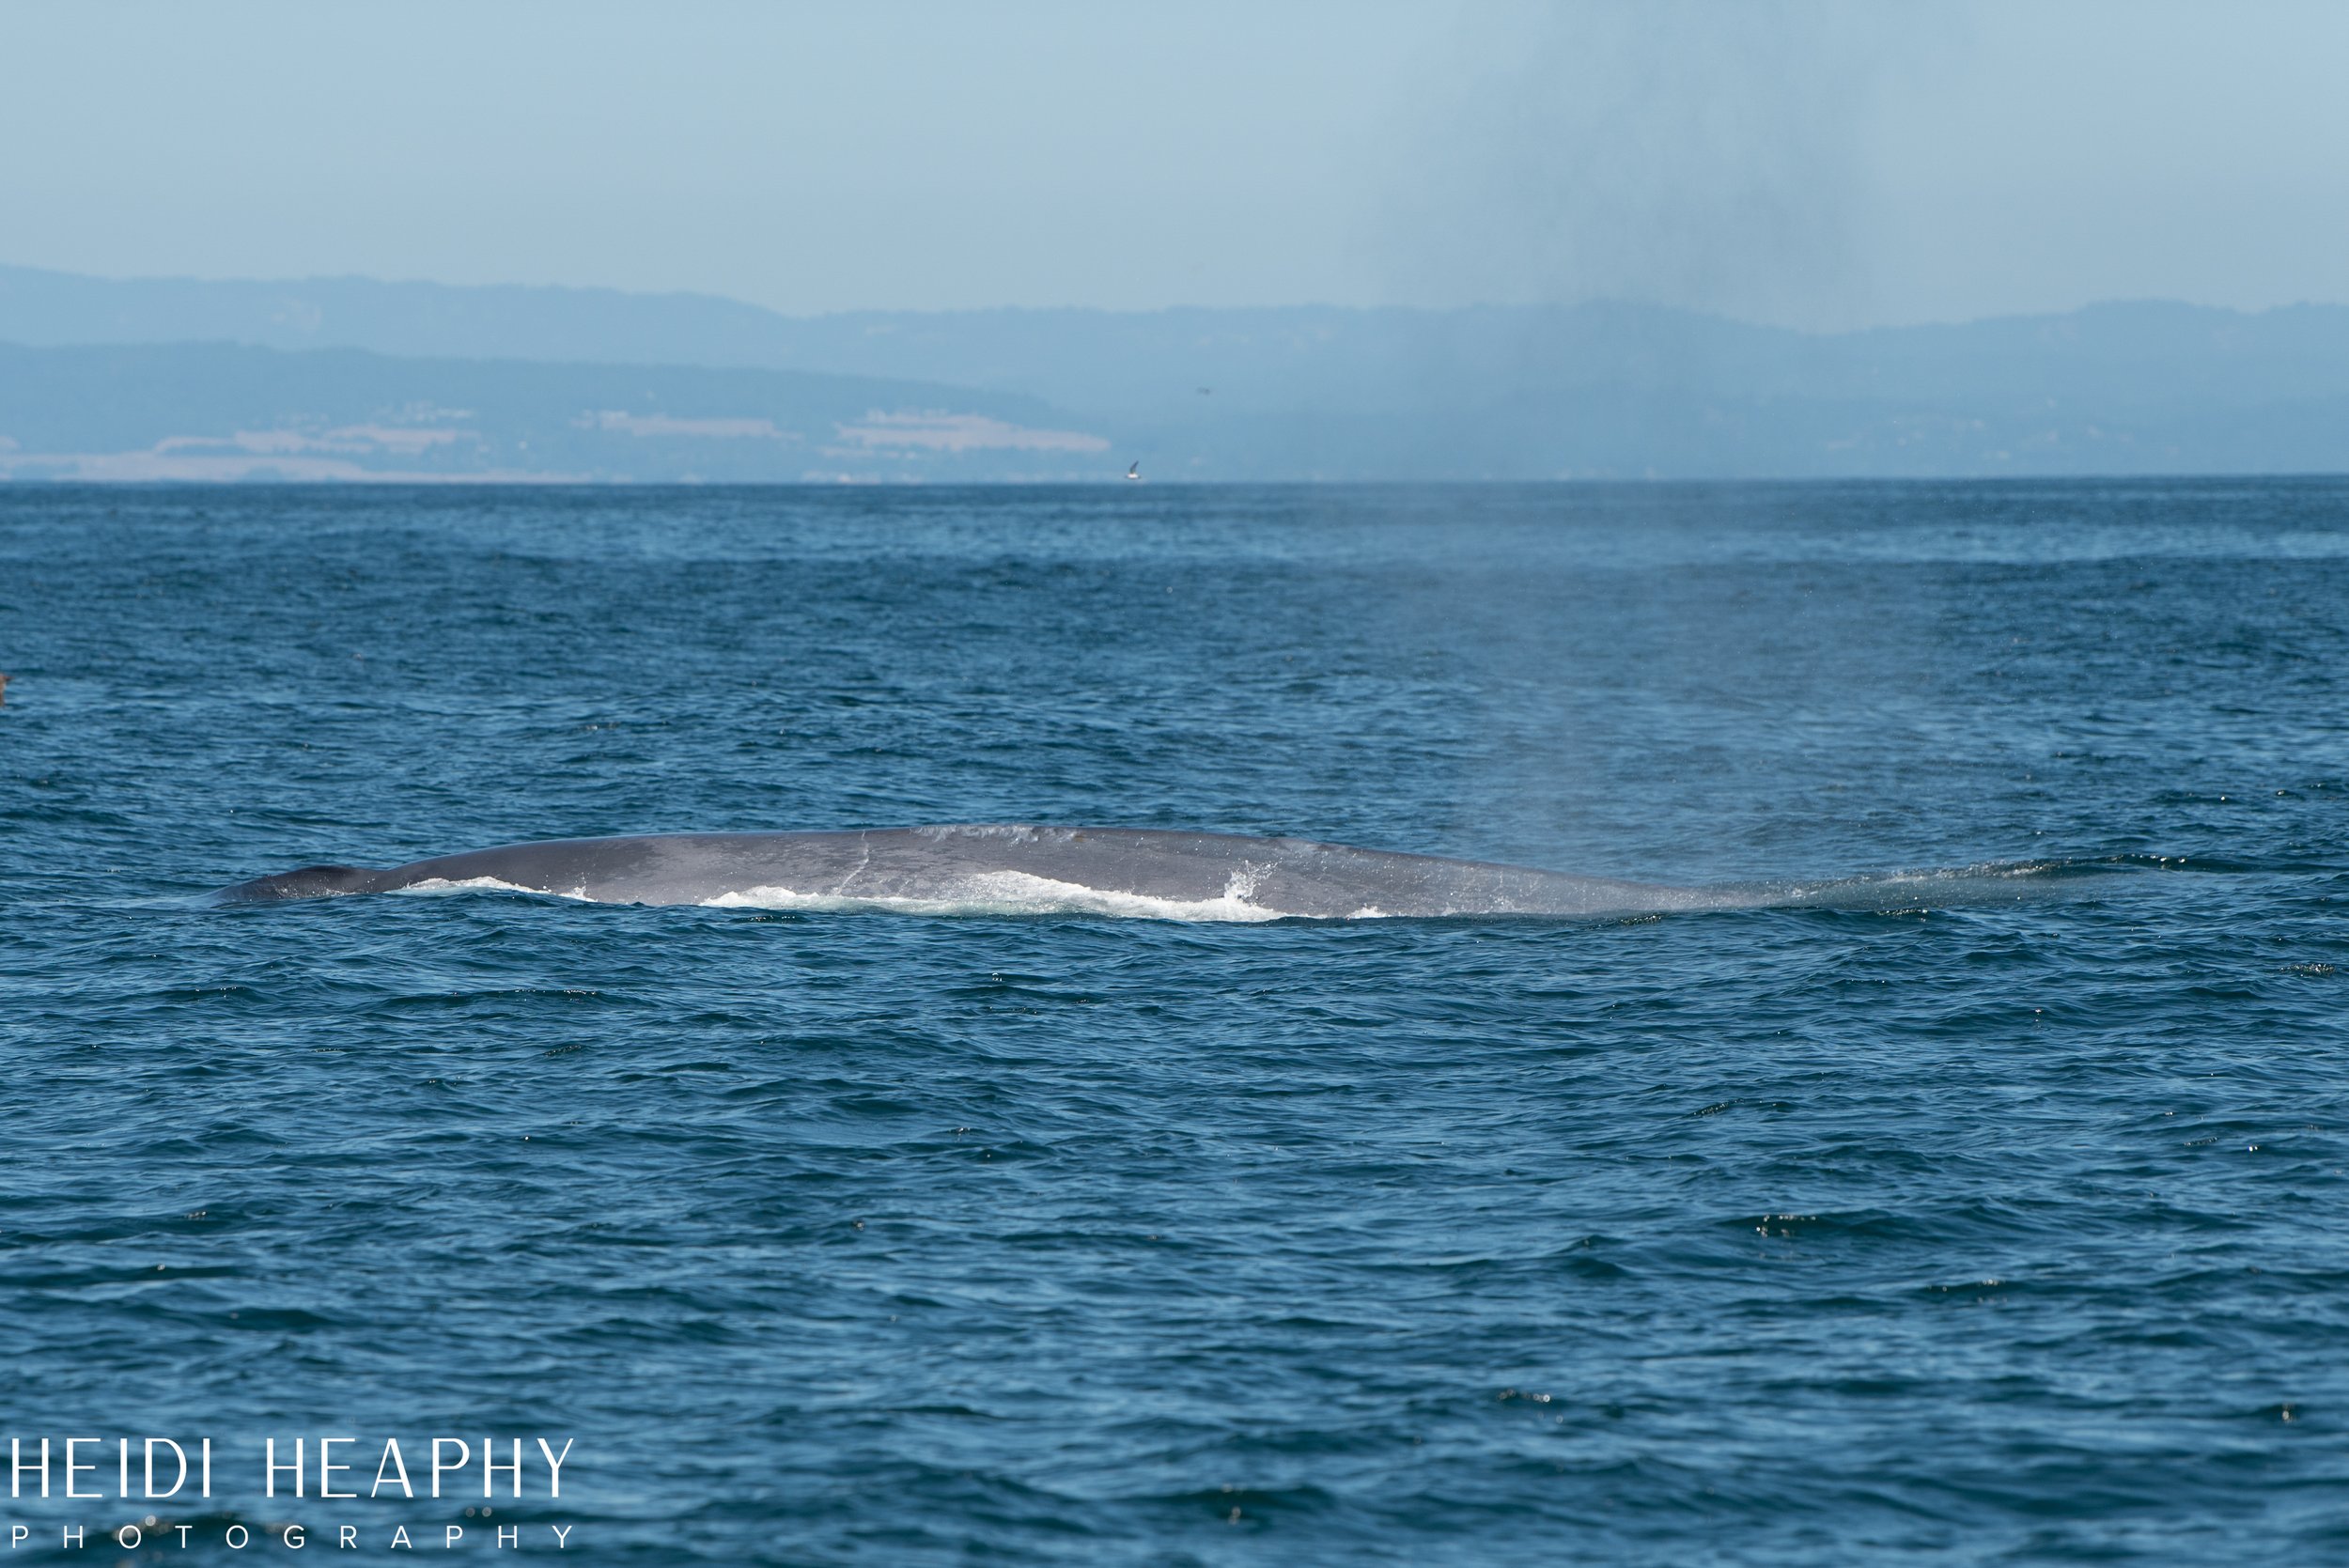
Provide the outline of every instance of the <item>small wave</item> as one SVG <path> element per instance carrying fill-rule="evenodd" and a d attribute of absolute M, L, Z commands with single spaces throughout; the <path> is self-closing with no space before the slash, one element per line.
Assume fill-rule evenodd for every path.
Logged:
<path fill-rule="evenodd" d="M 387 891 L 397 895 L 436 896 L 480 891 L 521 893 L 537 896 L 558 897 L 579 901 L 594 902 L 583 886 L 568 892 L 533 888 L 489 877 L 459 879 L 428 878 Z"/>
<path fill-rule="evenodd" d="M 705 901 L 703 906 L 826 912 L 876 911 L 926 915 L 993 915 L 1084 914 L 1201 923 L 1263 923 L 1290 917 L 1251 902 L 1252 880 L 1236 877 L 1221 894 L 1211 899 L 1184 900 L 1098 889 L 1010 870 L 975 875 L 937 895 L 924 897 L 801 891 L 775 885 L 731 892 Z M 1377 911 L 1364 908 L 1357 916 L 1376 916 Z"/>

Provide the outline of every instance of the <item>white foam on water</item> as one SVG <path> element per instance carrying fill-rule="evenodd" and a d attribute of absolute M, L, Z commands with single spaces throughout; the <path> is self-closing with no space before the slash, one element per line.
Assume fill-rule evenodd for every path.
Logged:
<path fill-rule="evenodd" d="M 396 894 L 433 896 L 479 891 L 524 893 L 538 896 L 555 896 L 583 901 L 593 901 L 583 887 L 567 893 L 523 886 L 489 877 L 460 879 L 428 878 L 386 891 Z"/>
<path fill-rule="evenodd" d="M 1088 914 L 1187 922 L 1261 923 L 1291 917 L 1251 902 L 1255 878 L 1236 873 L 1221 894 L 1209 899 L 1185 900 L 1100 889 L 1008 870 L 977 874 L 939 893 L 924 897 L 804 891 L 780 886 L 764 886 L 731 892 L 703 901 L 705 907 L 826 911 L 882 911 L 923 915 Z"/>

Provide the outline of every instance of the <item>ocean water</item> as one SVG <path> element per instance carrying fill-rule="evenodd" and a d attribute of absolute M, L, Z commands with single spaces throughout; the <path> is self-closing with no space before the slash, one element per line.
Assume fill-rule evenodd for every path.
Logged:
<path fill-rule="evenodd" d="M 1458 1564 L 2337 1560 L 2349 1540 L 2349 483 L 2255 482 L 1437 489 L 0 489 L 0 1412 L 23 1439 L 114 1436 L 214 1437 L 222 1477 L 206 1503 L 0 1499 L 25 1561 L 398 1560 L 397 1522 L 443 1560 L 580 1557 L 609 1563 Z M 1611 921 L 1184 922 L 594 906 L 490 892 L 211 908 L 206 889 L 319 860 L 381 864 L 512 840 L 620 832 L 999 820 L 1281 832 L 1660 881 L 1793 880 L 1921 870 L 2013 878 L 2014 896 L 1942 908 L 1750 909 Z M 560 1499 L 270 1499 L 249 1457 L 266 1439 L 351 1436 L 363 1490 L 382 1440 L 447 1434 L 571 1440 Z M 100 1532 L 153 1517 L 139 1552 L 102 1550 Z"/>

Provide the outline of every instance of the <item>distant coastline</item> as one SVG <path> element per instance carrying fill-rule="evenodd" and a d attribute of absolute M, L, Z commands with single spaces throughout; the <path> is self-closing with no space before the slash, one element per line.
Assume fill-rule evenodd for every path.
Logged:
<path fill-rule="evenodd" d="M 2060 315 L 1815 335 L 1635 303 L 1414 309 L 1007 310 L 790 318 L 716 297 L 332 279 L 284 283 L 104 279 L 0 266 L 0 479 L 96 482 L 1111 482 L 1137 458 L 1155 480 L 1297 481 L 1950 477 L 2349 472 L 2349 306 L 2300 305 L 2252 314 L 2154 302 L 2097 305 Z"/>

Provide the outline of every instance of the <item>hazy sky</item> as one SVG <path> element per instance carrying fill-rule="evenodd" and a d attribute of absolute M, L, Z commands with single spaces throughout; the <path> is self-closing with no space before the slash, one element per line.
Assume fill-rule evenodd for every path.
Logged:
<path fill-rule="evenodd" d="M 1707 0 L 1600 3 L 899 4 L 104 4 L 0 0 L 0 260 L 119 275 L 293 276 L 321 273 L 712 290 L 794 312 L 865 307 L 1425 303 L 1633 296 L 1807 325 L 1949 319 L 2150 295 L 2242 306 L 2349 297 L 2349 5 L 2324 0 L 1904 5 Z"/>

